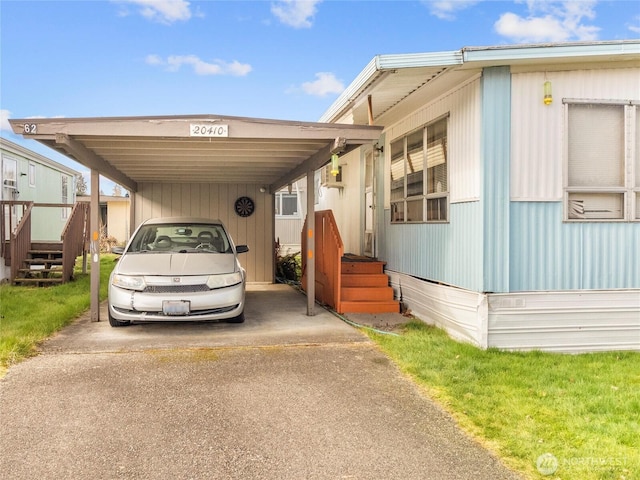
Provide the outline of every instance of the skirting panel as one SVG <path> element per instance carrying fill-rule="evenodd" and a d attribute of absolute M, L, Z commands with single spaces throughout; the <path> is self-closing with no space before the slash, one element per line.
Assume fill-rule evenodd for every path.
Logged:
<path fill-rule="evenodd" d="M 573 353 L 620 350 L 631 350 L 640 351 L 640 290 L 612 290 L 610 291 L 538 292 L 515 294 L 499 294 L 489 295 L 488 346 L 514 350 L 538 350 Z"/>
<path fill-rule="evenodd" d="M 396 272 L 386 270 L 397 299 L 401 300 L 411 311 L 414 315 L 427 323 L 432 324 L 444 329 L 454 338 L 486 348 L 487 344 L 486 335 L 486 312 L 487 308 L 486 295 L 458 288 L 436 284 Z"/>
<path fill-rule="evenodd" d="M 427 323 L 443 328 L 455 339 L 471 343 L 483 348 L 493 347 L 506 350 L 537 350 L 564 353 L 578 353 L 625 350 L 640 351 L 640 290 L 533 292 L 506 294 L 485 294 L 430 282 L 397 272 L 386 270 L 396 297 L 418 318 Z"/>

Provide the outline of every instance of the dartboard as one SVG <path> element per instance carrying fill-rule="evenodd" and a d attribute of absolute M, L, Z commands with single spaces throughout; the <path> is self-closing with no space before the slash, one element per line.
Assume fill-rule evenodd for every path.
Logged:
<path fill-rule="evenodd" d="M 251 215 L 254 211 L 255 205 L 252 199 L 248 197 L 244 196 L 238 198 L 235 203 L 234 208 L 235 206 L 235 211 L 239 216 L 243 217 L 247 217 Z"/>

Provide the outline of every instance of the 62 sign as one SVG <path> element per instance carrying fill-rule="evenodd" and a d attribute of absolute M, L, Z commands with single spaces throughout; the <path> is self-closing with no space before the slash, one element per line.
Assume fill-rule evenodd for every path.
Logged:
<path fill-rule="evenodd" d="M 34 135 L 38 133 L 38 125 L 33 123 L 25 123 L 23 127 L 23 134 L 29 134 Z"/>

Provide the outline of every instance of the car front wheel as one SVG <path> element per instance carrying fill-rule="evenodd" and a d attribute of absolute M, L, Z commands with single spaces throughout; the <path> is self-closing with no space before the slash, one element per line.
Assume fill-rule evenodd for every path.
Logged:
<path fill-rule="evenodd" d="M 113 317 L 112 316 L 110 312 L 108 314 L 109 324 L 113 327 L 121 327 L 130 325 L 130 321 L 122 321 L 118 320 Z"/>
<path fill-rule="evenodd" d="M 243 323 L 245 320 L 244 312 L 237 316 L 226 320 L 227 323 Z"/>

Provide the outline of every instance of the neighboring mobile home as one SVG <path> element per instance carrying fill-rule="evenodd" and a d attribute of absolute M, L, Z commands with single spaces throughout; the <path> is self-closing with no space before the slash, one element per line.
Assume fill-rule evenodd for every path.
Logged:
<path fill-rule="evenodd" d="M 80 173 L 4 138 L 0 138 L 1 187 L 0 201 L 29 201 L 39 204 L 75 204 L 76 178 Z M 32 241 L 60 241 L 60 236 L 72 208 L 43 206 L 34 208 L 32 213 L 31 236 Z M 5 233 L 17 225 L 22 211 L 21 207 L 3 204 L 2 208 L 6 210 L 5 223 L 11 218 L 12 225 L 6 224 Z M 3 259 L 0 270 L 0 281 L 9 277 L 9 270 Z M 9 216 L 7 209 L 13 209 L 13 215 Z"/>
<path fill-rule="evenodd" d="M 316 209 L 333 209 L 347 251 L 374 256 L 384 261 L 396 295 L 416 316 L 447 329 L 452 336 L 486 347 L 574 352 L 606 350 L 640 350 L 640 40 L 592 43 L 482 47 L 435 53 L 376 56 L 321 118 L 321 122 L 384 125 L 384 130 L 377 146 L 364 146 L 342 158 L 342 189 L 327 190 Z"/>
<path fill-rule="evenodd" d="M 126 243 L 131 233 L 130 222 L 130 199 L 128 195 L 124 196 L 110 195 L 100 195 L 99 199 L 100 213 L 100 221 L 103 228 L 102 234 L 106 237 L 117 242 L 118 246 Z M 90 202 L 90 196 L 78 196 L 76 201 Z"/>

